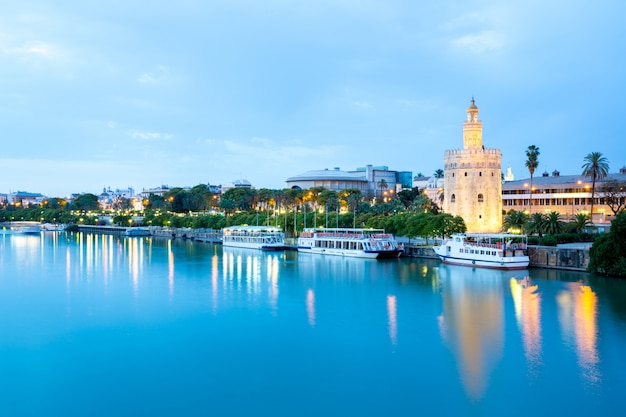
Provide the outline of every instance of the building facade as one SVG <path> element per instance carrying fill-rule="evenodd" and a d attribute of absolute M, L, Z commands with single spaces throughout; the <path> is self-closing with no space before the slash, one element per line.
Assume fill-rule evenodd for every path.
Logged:
<path fill-rule="evenodd" d="M 329 190 L 338 191 L 353 188 L 359 189 L 362 193 L 366 193 L 368 189 L 368 181 L 366 177 L 363 173 L 353 173 L 342 171 L 337 167 L 333 169 L 316 170 L 308 171 L 293 177 L 288 178 L 286 181 L 288 187 L 294 189 L 308 189 L 314 187 L 323 187 Z"/>
<path fill-rule="evenodd" d="M 512 210 L 546 214 L 553 211 L 557 212 L 562 216 L 563 220 L 567 220 L 579 213 L 590 214 L 591 206 L 592 184 L 590 179 L 581 175 L 562 175 L 556 170 L 550 175 L 546 172 L 541 176 L 533 177 L 532 206 L 531 205 L 530 178 L 513 181 L 505 181 L 502 188 L 503 209 L 506 213 Z M 619 173 L 611 173 L 605 178 L 596 182 L 594 200 L 593 223 L 598 224 L 608 223 L 616 217 L 614 211 L 609 203 L 609 196 L 614 201 L 613 208 L 623 208 L 626 202 L 626 168 L 622 168 Z M 622 190 L 609 194 L 602 190 L 610 180 L 622 187 Z"/>
<path fill-rule="evenodd" d="M 463 126 L 463 149 L 451 150 L 446 151 L 444 155 L 444 179 L 445 183 L 443 207 L 445 212 L 463 218 L 467 227 L 468 232 L 492 233 L 500 231 L 502 226 L 502 195 L 501 152 L 497 149 L 488 149 L 484 147 L 482 136 L 482 123 L 478 118 L 479 110 L 473 98 L 467 112 L 467 118 Z"/>

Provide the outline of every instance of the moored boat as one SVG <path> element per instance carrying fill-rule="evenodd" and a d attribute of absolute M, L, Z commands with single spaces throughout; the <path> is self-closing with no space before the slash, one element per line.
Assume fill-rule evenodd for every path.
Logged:
<path fill-rule="evenodd" d="M 444 263 L 468 266 L 501 269 L 524 269 L 528 267 L 529 260 L 526 236 L 502 233 L 498 234 L 466 233 L 458 233 L 452 235 L 440 245 L 433 248 L 435 252 Z"/>
<path fill-rule="evenodd" d="M 149 228 L 145 227 L 129 227 L 123 232 L 124 236 L 134 237 L 147 236 L 151 236 L 151 232 Z"/>
<path fill-rule="evenodd" d="M 382 229 L 333 228 L 324 228 L 314 229 L 308 228 L 301 232 L 298 239 L 298 251 L 305 253 L 378 259 L 389 258 L 398 258 L 403 250 L 402 245 L 397 243 L 392 234 L 386 232 Z"/>
<path fill-rule="evenodd" d="M 223 229 L 223 233 L 222 242 L 223 246 L 264 250 L 283 250 L 288 248 L 284 242 L 284 234 L 280 228 L 269 226 L 231 226 Z"/>

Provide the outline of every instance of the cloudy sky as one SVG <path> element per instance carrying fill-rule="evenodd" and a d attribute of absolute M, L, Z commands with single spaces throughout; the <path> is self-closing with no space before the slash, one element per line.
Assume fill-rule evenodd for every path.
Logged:
<path fill-rule="evenodd" d="M 3 3 L 0 19 L 0 194 L 20 190 L 62 197 L 74 192 L 100 192 L 103 187 L 144 189 L 161 185 L 192 186 L 200 183 L 225 184 L 241 177 L 249 180 L 255 187 L 284 188 L 286 178 L 309 170 L 338 167 L 347 171 L 370 164 L 427 175 L 442 167 L 444 150 L 462 148 L 462 126 L 472 95 L 480 109 L 485 147 L 502 149 L 504 169 L 510 164 L 517 179 L 527 177 L 524 151 L 530 144 L 540 147 L 539 172 L 558 170 L 563 174 L 579 174 L 585 154 L 597 150 L 609 158 L 612 173 L 626 164 L 624 103 L 626 99 L 626 3 L 622 0 L 457 0 L 427 1 L 403 0 L 204 0 L 115 0 L 87 1 L 27 0 Z"/>

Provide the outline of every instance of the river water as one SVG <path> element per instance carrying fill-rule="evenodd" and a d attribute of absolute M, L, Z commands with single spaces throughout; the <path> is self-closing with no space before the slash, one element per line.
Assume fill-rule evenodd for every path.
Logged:
<path fill-rule="evenodd" d="M 414 259 L 382 261 L 338 258 L 292 252 L 265 253 L 183 241 L 75 233 L 46 232 L 36 236 L 0 234 L 0 415 L 7 416 L 535 416 L 625 416 L 626 406 L 622 398 L 626 380 L 626 282 L 579 273 L 536 269 L 506 272 L 441 265 L 438 261 Z"/>

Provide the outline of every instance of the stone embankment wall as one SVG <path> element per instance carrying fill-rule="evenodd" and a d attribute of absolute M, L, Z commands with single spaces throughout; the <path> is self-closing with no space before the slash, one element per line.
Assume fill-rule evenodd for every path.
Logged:
<path fill-rule="evenodd" d="M 530 267 L 585 271 L 590 261 L 589 253 L 589 249 L 580 249 L 564 248 L 548 246 L 529 246 Z M 404 256 L 422 258 L 438 258 L 431 247 L 412 245 L 405 245 L 405 249 Z"/>
<path fill-rule="evenodd" d="M 586 271 L 588 265 L 590 260 L 589 249 L 582 249 L 564 248 L 548 246 L 529 246 L 529 250 L 530 266 L 545 268 L 564 269 L 582 271 Z"/>

